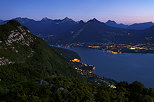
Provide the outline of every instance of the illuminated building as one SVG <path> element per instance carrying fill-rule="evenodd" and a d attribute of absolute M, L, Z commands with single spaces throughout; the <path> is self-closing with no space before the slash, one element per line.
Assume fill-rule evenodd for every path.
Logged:
<path fill-rule="evenodd" d="M 129 49 L 134 50 L 137 48 L 132 47 Z"/>
<path fill-rule="evenodd" d="M 70 61 L 74 62 L 80 62 L 80 60 L 78 59 L 74 59 Z"/>

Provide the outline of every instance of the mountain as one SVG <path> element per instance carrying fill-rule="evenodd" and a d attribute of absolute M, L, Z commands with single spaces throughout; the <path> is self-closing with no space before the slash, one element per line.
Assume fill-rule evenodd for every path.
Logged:
<path fill-rule="evenodd" d="M 120 28 L 126 28 L 127 30 L 128 26 L 129 25 L 119 24 L 118 24 L 114 21 L 108 20 L 105 24 L 109 26 Z"/>
<path fill-rule="evenodd" d="M 135 23 L 131 25 L 119 24 L 118 24 L 114 21 L 108 20 L 106 23 L 106 25 L 113 27 L 120 28 L 130 29 L 139 30 L 143 30 L 151 27 L 154 26 L 154 23 L 150 22 L 139 23 Z"/>
<path fill-rule="evenodd" d="M 62 38 L 62 36 L 67 34 L 68 33 L 73 31 L 74 30 L 78 29 L 84 24 L 86 23 L 82 21 L 82 20 L 78 22 L 76 22 L 73 20 L 67 17 L 63 19 L 61 19 L 53 20 L 46 17 L 39 21 L 36 21 L 32 19 L 27 18 L 22 18 L 20 17 L 12 19 L 17 21 L 28 28 L 33 34 L 42 38 L 48 42 L 48 43 L 52 43 L 56 38 L 57 40 L 57 36 L 61 36 Z M 2 24 L 5 24 L 9 21 L 7 20 L 5 21 L 3 21 Z"/>
<path fill-rule="evenodd" d="M 40 21 L 36 21 L 32 19 L 27 18 L 23 18 L 19 17 L 19 18 L 12 19 L 18 21 L 20 23 L 28 28 L 29 28 L 30 31 L 34 34 L 38 36 L 40 35 L 41 36 L 49 34 L 53 35 L 52 34 L 51 32 L 53 31 L 51 30 L 55 28 L 52 27 L 56 26 L 53 24 L 55 23 L 51 21 L 53 20 L 46 18 L 44 18 Z"/>
<path fill-rule="evenodd" d="M 128 36 L 129 30 L 125 29 L 122 29 L 108 26 L 104 23 L 101 22 L 94 18 L 95 19 L 92 19 L 85 23 L 77 29 L 72 31 L 73 32 L 69 32 L 66 34 L 60 36 L 64 36 L 62 37 L 56 38 L 59 40 L 55 42 L 57 42 L 60 41 L 64 43 L 81 42 L 106 42 L 111 41 L 115 42 L 126 41 L 131 36 Z"/>
<path fill-rule="evenodd" d="M 59 20 L 61 19 L 57 20 L 53 20 L 58 24 L 71 23 L 77 23 L 71 19 L 67 17 L 63 18 L 65 19 Z"/>
<path fill-rule="evenodd" d="M 32 33 L 36 35 L 46 39 L 46 38 L 50 37 L 49 38 L 52 36 L 53 38 L 55 35 L 59 35 L 59 34 L 73 30 L 75 30 L 73 29 L 77 27 L 82 23 L 86 23 L 81 20 L 81 21 L 77 22 L 67 17 L 66 17 L 63 19 L 59 19 L 53 20 L 46 17 L 42 18 L 42 20 L 38 21 L 31 19 L 27 18 L 23 18 L 20 17 L 12 19 L 15 20 L 19 22 L 23 25 L 27 27 Z M 131 25 L 119 24 L 114 21 L 110 20 L 108 20 L 105 24 L 112 27 L 128 29 L 141 30 L 143 30 L 149 28 L 154 25 L 154 23 L 151 22 L 137 23 Z M 8 22 L 8 20 L 5 21 L 1 20 L 0 19 L 0 24 L 4 24 Z"/>
<path fill-rule="evenodd" d="M 149 28 L 153 26 L 154 26 L 154 23 L 150 22 L 147 22 L 143 23 L 136 23 L 128 26 L 130 27 L 127 28 L 132 29 L 141 30 Z"/>
<path fill-rule="evenodd" d="M 44 22 L 48 23 L 53 22 L 53 20 L 46 17 L 44 17 L 44 19 L 43 17 L 41 21 Z"/>
<path fill-rule="evenodd" d="M 53 75 L 68 76 L 72 76 L 77 75 L 75 71 L 66 59 L 58 53 L 41 39 L 31 34 L 31 33 L 27 28 L 23 26 L 19 23 L 13 20 L 10 21 L 6 23 L 8 24 L 2 25 L 0 27 L 0 76 L 1 82 L 0 80 L 1 85 L 7 85 L 16 83 L 22 81 L 37 79 L 42 79 Z"/>
<path fill-rule="evenodd" d="M 55 37 L 55 36 L 62 35 L 60 34 L 66 33 L 79 27 L 83 22 L 76 22 L 71 19 L 67 17 L 61 20 L 53 20 L 46 17 L 44 18 L 40 21 L 36 21 L 32 19 L 24 18 L 20 18 L 21 17 L 13 19 L 19 22 L 23 25 L 27 27 L 32 33 L 44 39 L 46 39 L 47 42 L 51 42 L 52 38 L 54 41 Z M 51 40 L 48 40 L 49 39 Z"/>
<path fill-rule="evenodd" d="M 74 21 L 71 19 L 67 17 L 61 20 L 53 20 L 46 17 L 45 16 L 42 20 L 38 21 L 31 19 L 27 18 L 23 18 L 20 17 L 16 18 L 15 18 L 11 20 L 15 20 L 17 21 L 28 28 L 29 28 L 30 31 L 34 34 L 38 36 L 44 37 L 52 35 L 57 35 L 61 33 L 65 32 L 74 28 L 77 26 L 78 26 L 79 23 Z M 5 24 L 10 20 L 6 20 L 5 22 L 4 20 L 2 24 Z"/>
<path fill-rule="evenodd" d="M 92 19 L 86 22 L 82 21 L 82 20 L 77 22 L 67 17 L 63 19 L 59 19 L 53 20 L 46 17 L 39 21 L 36 21 L 32 19 L 19 17 L 14 19 L 15 20 L 19 22 L 23 25 L 27 27 L 33 34 L 40 37 L 50 44 L 66 43 L 79 42 L 112 42 L 121 43 L 138 42 L 147 41 L 146 39 L 149 39 L 149 37 L 145 39 L 146 36 L 146 35 L 142 33 L 147 31 L 146 30 L 147 28 L 152 26 L 153 24 L 152 22 L 142 23 L 130 25 L 118 24 L 114 21 L 109 20 L 105 23 L 101 22 L 96 19 Z M 0 24 L 5 24 L 9 21 L 4 21 Z"/>
<path fill-rule="evenodd" d="M 106 25 L 106 23 L 103 23 L 94 18 L 94 19 L 89 20 L 88 22 L 84 23 L 80 26 L 78 28 L 66 33 L 62 33 L 59 37 L 58 35 L 55 40 L 52 39 L 52 44 L 55 43 L 89 43 L 94 43 L 99 42 L 97 43 L 106 42 L 123 43 L 148 43 L 146 42 L 153 43 L 154 41 L 154 26 L 151 27 L 143 30 L 127 29 L 123 28 L 113 27 Z M 115 24 L 117 23 L 113 21 L 109 21 L 113 23 L 111 24 Z M 48 41 L 51 40 L 51 39 L 48 39 Z"/>

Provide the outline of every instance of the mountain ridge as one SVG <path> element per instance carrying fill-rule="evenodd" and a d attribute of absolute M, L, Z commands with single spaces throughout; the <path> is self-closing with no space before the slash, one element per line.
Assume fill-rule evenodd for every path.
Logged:
<path fill-rule="evenodd" d="M 134 23 L 130 25 L 119 23 L 121 24 L 116 23 L 116 21 L 112 20 L 108 20 L 107 22 L 103 22 L 109 26 L 120 28 L 132 29 L 141 30 L 148 28 L 154 25 L 154 23 L 152 22 L 148 22 L 138 23 Z M 50 21 L 57 23 L 61 22 L 62 21 L 71 21 L 69 22 L 73 21 L 71 22 L 76 22 L 76 23 L 80 21 L 75 21 L 70 18 L 66 17 L 63 19 L 52 19 L 45 17 L 40 20 L 36 20 L 27 18 L 16 17 L 18 18 L 14 18 L 11 20 L 16 20 L 20 22 L 21 24 L 24 20 L 28 20 L 26 21 L 31 20 L 38 22 L 45 21 L 46 18 L 46 22 L 52 22 Z M 10 20 L 8 20 L 0 20 L 0 21 L 2 24 L 7 23 L 5 22 Z M 89 21 L 88 19 L 87 23 Z"/>
<path fill-rule="evenodd" d="M 114 42 L 121 43 L 140 42 L 147 42 L 149 38 L 150 40 L 148 41 L 152 41 L 150 37 L 153 37 L 152 30 L 149 30 L 148 28 L 140 30 L 133 29 L 129 29 L 130 26 L 127 27 L 129 28 L 123 27 L 121 28 L 120 26 L 123 26 L 123 24 L 118 24 L 114 21 L 109 20 L 109 21 L 105 23 L 101 22 L 95 18 L 92 19 L 86 22 L 82 21 L 77 22 L 67 17 L 61 20 L 54 20 L 47 18 L 45 18 L 40 21 L 36 21 L 32 19 L 24 18 L 18 17 L 20 18 L 16 18 L 15 20 L 20 22 L 32 31 L 33 34 L 42 38 L 50 44 L 61 43 L 83 42 L 88 42 L 86 41 L 93 42 Z M 149 23 L 145 23 L 141 24 L 142 25 L 147 24 L 154 24 L 151 22 L 147 22 Z M 151 34 L 148 35 L 146 34 L 147 32 Z M 118 25 L 119 27 L 118 27 L 114 27 Z M 140 25 L 140 24 L 141 23 L 137 24 L 138 25 Z"/>
<path fill-rule="evenodd" d="M 115 21 L 109 20 L 105 23 L 109 26 L 120 28 L 124 28 L 128 29 L 129 26 L 121 23 L 119 24 L 118 25 Z"/>

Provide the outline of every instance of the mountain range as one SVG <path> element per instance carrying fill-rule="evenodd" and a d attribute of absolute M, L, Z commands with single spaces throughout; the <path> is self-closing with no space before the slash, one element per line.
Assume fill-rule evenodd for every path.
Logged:
<path fill-rule="evenodd" d="M 82 23 L 82 21 L 80 22 L 76 22 L 71 19 L 67 17 L 61 20 L 60 19 L 54 20 L 50 19 L 46 17 L 39 21 L 36 21 L 32 19 L 27 18 L 23 18 L 20 17 L 12 19 L 15 20 L 22 24 L 23 25 L 29 28 L 30 31 L 36 35 L 41 35 L 39 36 L 48 35 L 57 35 L 64 32 L 72 29 L 76 27 Z M 1 22 L 1 24 L 5 24 L 8 20 Z"/>
<path fill-rule="evenodd" d="M 105 23 L 109 26 L 120 28 L 130 29 L 143 30 L 151 27 L 154 26 L 154 23 L 150 22 L 139 23 L 135 23 L 131 25 L 119 24 L 118 24 L 114 21 L 109 20 Z"/>
<path fill-rule="evenodd" d="M 154 42 L 154 36 L 153 31 L 154 33 L 154 27 L 152 22 L 138 23 L 137 23 L 130 25 L 118 24 L 114 21 L 112 21 L 110 20 L 105 23 L 101 22 L 94 18 L 86 22 L 82 21 L 82 20 L 77 22 L 67 17 L 63 19 L 61 19 L 53 20 L 46 17 L 39 21 L 33 20 L 34 19 L 24 18 L 19 17 L 14 19 L 15 20 L 19 22 L 23 25 L 27 27 L 33 34 L 42 38 L 48 42 L 50 44 L 62 43 L 85 42 L 114 42 L 118 43 L 143 42 Z M 5 21 L 1 21 L 1 24 L 4 24 L 8 22 L 7 20 Z"/>
<path fill-rule="evenodd" d="M 99 42 L 97 43 L 106 42 L 123 43 L 148 43 L 146 42 L 153 43 L 154 41 L 154 26 L 151 27 L 143 30 L 138 30 L 122 28 L 113 27 L 109 26 L 104 23 L 101 22 L 94 18 L 83 24 L 77 29 L 76 29 L 69 31 L 57 36 L 55 36 L 55 39 L 52 39 L 53 42 L 56 39 L 56 41 L 54 42 L 59 43 L 57 42 L 64 43 L 76 43 L 81 42 L 79 43 L 92 42 Z M 52 40 L 50 39 L 47 41 L 51 41 Z"/>

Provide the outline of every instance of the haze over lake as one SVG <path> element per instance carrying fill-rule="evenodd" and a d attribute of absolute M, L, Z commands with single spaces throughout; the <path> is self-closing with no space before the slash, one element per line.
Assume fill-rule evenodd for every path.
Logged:
<path fill-rule="evenodd" d="M 85 48 L 77 47 L 73 48 L 68 48 L 78 53 L 80 55 L 82 62 L 96 66 L 96 68 L 95 73 L 101 76 L 102 76 L 113 79 L 117 81 L 127 81 L 129 82 L 138 81 L 142 83 L 147 87 L 150 88 L 154 88 L 154 54 L 140 54 L 132 53 L 116 54 L 109 53 L 101 50 Z"/>

